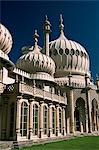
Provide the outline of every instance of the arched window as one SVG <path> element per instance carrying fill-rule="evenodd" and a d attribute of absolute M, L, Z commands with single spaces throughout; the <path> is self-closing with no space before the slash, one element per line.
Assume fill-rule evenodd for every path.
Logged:
<path fill-rule="evenodd" d="M 84 99 L 82 99 L 81 97 L 76 100 L 76 105 L 74 113 L 75 123 L 75 129 L 76 131 L 85 132 L 86 130 L 86 114 L 85 110 L 86 112 L 85 107 L 85 103 Z"/>
<path fill-rule="evenodd" d="M 27 134 L 27 122 L 28 110 L 28 106 L 26 102 L 22 102 L 21 107 L 21 117 L 20 130 L 21 136 L 26 136 Z"/>
<path fill-rule="evenodd" d="M 46 106 L 44 106 L 43 109 L 43 127 L 44 131 L 43 129 L 45 135 L 46 133 L 47 135 L 47 124 L 48 120 L 47 122 L 48 118 L 48 111 Z"/>
<path fill-rule="evenodd" d="M 52 106 L 52 134 L 55 134 L 55 110 Z"/>
<path fill-rule="evenodd" d="M 62 112 L 60 108 L 59 110 L 59 133 L 63 132 L 62 131 Z"/>
<path fill-rule="evenodd" d="M 33 106 L 33 135 L 38 135 L 38 107 L 35 103 Z"/>

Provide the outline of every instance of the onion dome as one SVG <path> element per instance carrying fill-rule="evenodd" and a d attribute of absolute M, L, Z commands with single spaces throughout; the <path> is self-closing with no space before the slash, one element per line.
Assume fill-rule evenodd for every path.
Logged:
<path fill-rule="evenodd" d="M 40 48 L 37 44 L 39 35 L 38 36 L 37 31 L 35 31 L 34 39 L 35 41 L 35 45 L 30 47 L 25 47 L 21 50 L 26 51 L 23 53 L 25 54 L 21 56 L 18 60 L 16 64 L 16 67 L 27 72 L 32 73 L 30 74 L 35 74 L 37 72 L 41 72 L 50 73 L 48 74 L 53 75 L 55 72 L 55 64 L 51 57 L 45 55 L 40 52 L 41 50 L 41 46 Z"/>
<path fill-rule="evenodd" d="M 12 37 L 10 33 L 6 27 L 0 23 L 0 50 L 4 52 L 6 54 L 7 54 L 11 51 L 12 45 Z"/>
<path fill-rule="evenodd" d="M 63 31 L 64 27 L 63 22 L 62 15 L 60 15 L 60 34 L 59 38 L 51 42 L 50 43 L 50 55 L 55 62 L 57 67 L 56 66 L 56 70 L 55 77 L 63 77 L 69 74 L 69 73 L 77 75 L 76 74 L 84 75 L 89 73 L 89 57 L 84 47 L 82 46 L 78 43 L 74 41 L 70 40 L 68 40 L 65 36 Z"/>

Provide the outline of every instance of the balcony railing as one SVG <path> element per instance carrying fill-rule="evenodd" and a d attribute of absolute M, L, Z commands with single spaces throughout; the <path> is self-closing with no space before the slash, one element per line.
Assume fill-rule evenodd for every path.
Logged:
<path fill-rule="evenodd" d="M 25 94 L 32 95 L 33 96 L 42 98 L 54 101 L 61 103 L 65 103 L 66 104 L 67 103 L 66 98 L 62 97 L 64 96 L 56 95 L 56 94 L 45 91 L 36 87 L 33 87 L 24 83 L 19 83 L 19 92 Z"/>

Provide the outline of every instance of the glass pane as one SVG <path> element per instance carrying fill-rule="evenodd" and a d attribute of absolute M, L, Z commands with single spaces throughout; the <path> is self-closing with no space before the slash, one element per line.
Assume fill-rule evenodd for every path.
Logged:
<path fill-rule="evenodd" d="M 27 116 L 24 116 L 24 122 L 27 122 Z"/>
<path fill-rule="evenodd" d="M 27 129 L 27 123 L 24 123 L 23 125 L 23 129 Z"/>
<path fill-rule="evenodd" d="M 27 130 L 23 130 L 23 136 L 26 136 L 27 134 Z"/>
<path fill-rule="evenodd" d="M 24 108 L 24 115 L 27 115 L 27 108 Z"/>

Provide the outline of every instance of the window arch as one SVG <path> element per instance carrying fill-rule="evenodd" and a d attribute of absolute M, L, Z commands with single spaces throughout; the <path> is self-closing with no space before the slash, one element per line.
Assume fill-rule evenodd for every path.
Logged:
<path fill-rule="evenodd" d="M 59 109 L 59 133 L 62 133 L 62 112 L 60 108 Z"/>
<path fill-rule="evenodd" d="M 55 134 L 55 108 L 52 107 L 52 134 Z"/>
<path fill-rule="evenodd" d="M 21 107 L 21 116 L 20 129 L 21 136 L 26 136 L 27 134 L 27 126 L 28 112 L 28 104 L 26 102 L 22 102 Z"/>
<path fill-rule="evenodd" d="M 44 134 L 47 134 L 47 130 L 48 124 L 47 125 L 48 119 L 48 110 L 46 106 L 44 106 L 43 109 L 43 128 Z"/>
<path fill-rule="evenodd" d="M 75 105 L 76 103 L 75 107 L 76 105 L 74 113 L 75 121 L 75 129 L 76 131 L 85 132 L 86 130 L 86 114 L 85 101 L 83 98 L 79 97 L 76 101 Z"/>
<path fill-rule="evenodd" d="M 34 103 L 33 108 L 33 135 L 38 135 L 38 113 L 39 109 L 36 103 L 35 105 Z"/>

